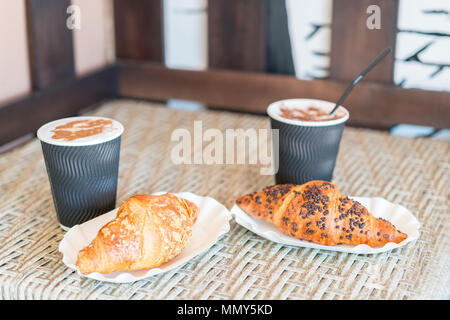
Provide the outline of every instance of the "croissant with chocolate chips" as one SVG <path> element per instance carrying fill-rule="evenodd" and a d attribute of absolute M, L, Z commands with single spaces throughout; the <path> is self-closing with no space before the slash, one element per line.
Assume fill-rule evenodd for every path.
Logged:
<path fill-rule="evenodd" d="M 161 195 L 155 195 L 137 194 L 125 201 L 120 207 L 115 218 L 100 229 L 95 239 L 86 247 L 79 252 L 76 265 L 82 273 L 90 273 L 95 272 L 106 273 L 125 270 L 138 270 L 155 268 L 175 257 L 184 249 L 190 240 L 193 226 L 198 216 L 199 209 L 194 203 L 169 193 Z"/>
<path fill-rule="evenodd" d="M 320 244 L 327 245 L 348 244 L 353 245 L 366 244 L 372 247 L 381 246 L 389 242 L 399 243 L 407 238 L 407 235 L 399 231 L 389 222 L 380 218 L 376 218 L 362 205 L 356 201 L 350 199 L 340 193 L 336 184 L 324 181 L 311 181 L 302 185 L 287 184 L 270 186 L 258 192 L 243 196 L 236 201 L 237 205 L 245 212 L 253 217 L 271 222 L 284 233 L 290 236 Z"/>

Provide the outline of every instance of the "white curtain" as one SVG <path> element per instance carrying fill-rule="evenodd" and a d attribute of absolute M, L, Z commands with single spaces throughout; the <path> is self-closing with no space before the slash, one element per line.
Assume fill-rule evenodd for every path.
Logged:
<path fill-rule="evenodd" d="M 443 90 L 450 91 L 450 0 L 399 0 L 398 29 L 394 70 L 394 83 L 407 88 L 418 88 L 432 90 Z M 332 0 L 286 0 L 289 30 L 296 76 L 301 79 L 309 79 L 325 77 L 329 75 L 329 56 L 331 44 Z M 383 12 L 381 12 L 381 23 L 383 23 Z"/>
<path fill-rule="evenodd" d="M 207 69 L 208 64 L 207 27 L 207 0 L 164 0 L 164 45 L 165 63 L 168 68 L 186 69 L 193 70 L 202 70 Z M 202 103 L 172 99 L 167 102 L 167 105 L 172 108 L 187 110 L 199 110 L 205 107 Z"/>
<path fill-rule="evenodd" d="M 301 79 L 308 79 L 327 77 L 329 73 L 331 38 L 332 0 L 286 0 L 286 4 L 288 20 L 288 25 L 290 36 L 292 49 L 292 53 L 296 76 Z"/>
<path fill-rule="evenodd" d="M 396 83 L 409 88 L 419 88 L 433 90 L 443 90 L 450 91 L 450 1 L 446 0 L 400 0 L 399 7 L 397 43 L 396 44 L 396 58 L 394 68 L 394 78 Z"/>

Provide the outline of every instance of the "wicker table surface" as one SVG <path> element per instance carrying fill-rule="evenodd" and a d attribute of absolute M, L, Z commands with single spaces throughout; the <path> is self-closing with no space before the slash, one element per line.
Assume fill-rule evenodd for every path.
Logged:
<path fill-rule="evenodd" d="M 412 139 L 393 137 L 386 133 L 362 129 L 345 128 L 333 180 L 345 194 L 358 196 L 379 196 L 406 207 L 417 216 L 422 225 L 420 238 L 415 242 L 390 252 L 374 255 L 359 255 L 281 245 L 262 238 L 231 221 L 231 230 L 209 249 L 177 269 L 133 283 L 125 284 L 104 283 L 79 276 L 63 264 L 58 245 L 64 234 L 57 222 L 39 141 L 35 140 L 0 156 L 0 299 L 421 299 L 450 298 L 449 195 L 450 143 L 426 139 Z M 274 183 L 273 176 L 259 175 L 260 165 L 175 165 L 170 159 L 170 152 L 176 143 L 171 141 L 171 133 L 178 128 L 185 128 L 193 132 L 193 120 L 202 120 L 203 128 L 269 128 L 269 121 L 265 117 L 209 111 L 203 112 L 188 112 L 169 109 L 157 104 L 115 99 L 90 113 L 114 118 L 122 122 L 127 130 L 123 134 L 119 173 L 118 204 L 137 192 L 150 193 L 163 190 L 173 192 L 188 191 L 213 197 L 230 209 L 236 197 Z"/>

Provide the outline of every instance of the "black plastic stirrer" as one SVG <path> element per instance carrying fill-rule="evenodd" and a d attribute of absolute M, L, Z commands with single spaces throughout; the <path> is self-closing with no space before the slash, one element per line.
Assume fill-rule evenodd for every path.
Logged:
<path fill-rule="evenodd" d="M 369 66 L 365 69 L 355 78 L 338 101 L 333 109 L 329 114 L 329 116 L 333 116 L 336 111 L 352 90 L 357 83 L 376 65 L 386 56 L 392 51 L 392 48 L 388 47 L 374 60 L 371 62 Z"/>

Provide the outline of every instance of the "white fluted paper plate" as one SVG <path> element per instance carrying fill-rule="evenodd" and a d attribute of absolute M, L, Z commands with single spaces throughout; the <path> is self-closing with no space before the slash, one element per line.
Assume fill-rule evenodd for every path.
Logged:
<path fill-rule="evenodd" d="M 230 228 L 229 221 L 231 217 L 229 210 L 213 198 L 199 196 L 189 192 L 175 193 L 175 194 L 196 204 L 199 208 L 199 216 L 193 228 L 192 236 L 191 240 L 179 255 L 159 267 L 146 270 L 132 271 L 122 271 L 105 274 L 95 272 L 88 274 L 84 274 L 79 271 L 76 265 L 77 256 L 79 251 L 90 243 L 96 236 L 99 230 L 107 223 L 115 218 L 118 208 L 86 222 L 82 224 L 72 227 L 65 235 L 59 245 L 59 250 L 63 255 L 63 263 L 70 268 L 76 270 L 78 274 L 93 279 L 103 281 L 119 283 L 133 282 L 139 280 L 171 270 L 183 264 L 209 248 L 224 234 L 228 232 Z M 166 192 L 159 192 L 155 195 L 163 194 Z"/>
<path fill-rule="evenodd" d="M 407 239 L 399 243 L 390 242 L 381 247 L 371 247 L 365 244 L 355 245 L 350 245 L 344 244 L 332 246 L 323 245 L 294 238 L 283 233 L 271 223 L 258 219 L 254 218 L 247 214 L 236 204 L 232 207 L 231 212 L 237 223 L 266 239 L 276 242 L 288 245 L 313 248 L 359 254 L 373 254 L 388 251 L 403 246 L 412 241 L 418 239 L 420 224 L 416 218 L 409 210 L 402 206 L 394 204 L 382 198 L 376 197 L 349 197 L 359 202 L 367 208 L 371 212 L 373 216 L 387 220 L 393 224 L 397 229 L 408 235 Z"/>

